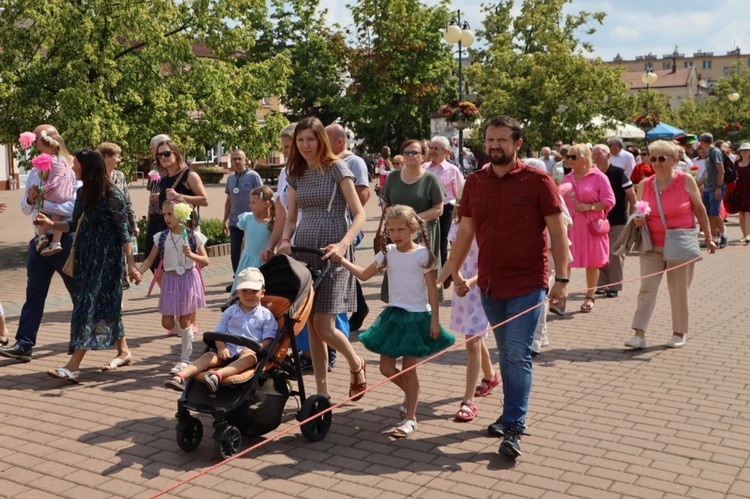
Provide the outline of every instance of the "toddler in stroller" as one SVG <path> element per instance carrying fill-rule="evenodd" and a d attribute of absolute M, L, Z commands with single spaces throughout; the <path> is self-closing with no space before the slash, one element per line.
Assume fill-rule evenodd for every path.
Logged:
<path fill-rule="evenodd" d="M 264 294 L 265 278 L 258 268 L 250 267 L 241 271 L 237 277 L 237 295 L 240 300 L 224 311 L 215 331 L 220 333 L 249 338 L 260 342 L 264 349 L 270 346 L 277 332 L 278 325 L 272 312 L 260 304 Z M 216 392 L 222 379 L 251 369 L 257 364 L 257 355 L 253 350 L 233 343 L 227 343 L 217 340 L 215 344 L 216 348 L 206 352 L 197 360 L 165 381 L 165 386 L 178 391 L 184 391 L 186 379 L 208 370 L 202 377 L 212 394 Z"/>

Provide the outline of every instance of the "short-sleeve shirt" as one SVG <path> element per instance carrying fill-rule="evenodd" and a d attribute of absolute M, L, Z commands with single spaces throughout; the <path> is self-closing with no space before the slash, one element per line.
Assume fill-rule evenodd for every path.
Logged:
<path fill-rule="evenodd" d="M 423 166 L 426 170 L 435 174 L 439 179 L 444 190 L 445 194 L 444 203 L 446 204 L 451 203 L 457 200 L 459 196 L 459 192 L 464 181 L 463 174 L 459 168 L 446 160 L 441 163 L 436 165 L 431 162 L 425 163 Z"/>
<path fill-rule="evenodd" d="M 491 168 L 475 172 L 468 177 L 463 193 L 459 214 L 473 219 L 479 252 L 478 285 L 484 294 L 490 294 L 493 299 L 508 299 L 527 295 L 537 289 L 548 287 L 549 270 L 545 232 L 546 226 L 545 217 L 562 213 L 562 206 L 554 180 L 546 173 L 517 161 L 515 167 L 502 177 L 498 177 Z"/>
<path fill-rule="evenodd" d="M 223 313 L 216 327 L 215 331 L 219 333 L 228 334 L 235 336 L 248 338 L 256 341 L 261 342 L 267 339 L 273 339 L 277 332 L 278 324 L 272 312 L 268 309 L 260 305 L 245 313 L 237 302 Z M 244 347 L 230 343 L 225 343 L 228 349 L 232 358 L 243 351 Z"/>
<path fill-rule="evenodd" d="M 393 175 L 389 175 L 385 184 L 381 192 L 381 198 L 390 205 L 400 204 L 409 206 L 419 213 L 426 211 L 443 201 L 444 197 L 444 191 L 439 179 L 435 174 L 427 171 L 415 182 L 411 184 L 404 183 L 401 177 L 400 171 L 394 171 Z"/>
<path fill-rule="evenodd" d="M 364 159 L 352 153 L 341 158 L 346 164 L 354 175 L 354 186 L 369 186 L 369 180 L 368 176 L 367 165 Z"/>
<path fill-rule="evenodd" d="M 614 166 L 622 168 L 630 178 L 631 175 L 636 165 L 635 157 L 628 150 L 623 149 L 616 155 L 612 154 L 610 158 L 610 164 Z"/>
<path fill-rule="evenodd" d="M 705 163 L 705 169 L 703 189 L 705 191 L 715 190 L 717 187 L 718 173 L 717 164 L 723 164 L 723 153 L 716 147 L 712 146 L 709 151 Z"/>
<path fill-rule="evenodd" d="M 195 267 L 195 261 L 185 256 L 182 249 L 185 244 L 181 235 L 175 235 L 167 228 L 168 233 L 165 240 L 162 264 L 164 271 L 175 271 L 180 265 L 188 270 Z M 196 248 L 203 246 L 207 240 L 206 236 L 199 232 L 193 232 L 192 234 L 195 239 Z M 158 247 L 162 232 L 159 232 L 153 236 L 154 246 Z"/>
<path fill-rule="evenodd" d="M 388 277 L 388 287 L 389 295 L 388 306 L 401 308 L 409 312 L 427 312 L 431 311 L 424 274 L 434 270 L 435 265 L 428 265 L 430 254 L 426 247 L 419 245 L 415 250 L 405 253 L 400 252 L 394 244 L 388 244 L 385 257 L 381 251 L 375 256 L 375 261 L 378 266 L 382 266 L 384 258 L 386 259 L 386 270 Z"/>
<path fill-rule="evenodd" d="M 280 200 L 284 208 L 285 212 L 288 212 L 288 202 L 289 196 L 288 191 L 287 170 L 286 165 L 279 173 L 277 180 L 277 186 L 276 191 L 274 196 L 274 200 Z"/>
<path fill-rule="evenodd" d="M 615 197 L 615 206 L 608 212 L 607 216 L 608 220 L 612 226 L 617 225 L 626 225 L 629 213 L 629 205 L 627 199 L 626 191 L 633 188 L 633 183 L 628 177 L 624 169 L 610 165 L 607 171 L 603 172 L 608 179 Z"/>
<path fill-rule="evenodd" d="M 250 211 L 250 194 L 254 189 L 263 185 L 262 179 L 258 173 L 251 169 L 247 169 L 240 174 L 235 173 L 227 177 L 225 192 L 230 196 L 230 207 L 229 226 L 236 227 L 239 215 L 246 212 Z M 238 189 L 237 193 L 234 189 Z"/>

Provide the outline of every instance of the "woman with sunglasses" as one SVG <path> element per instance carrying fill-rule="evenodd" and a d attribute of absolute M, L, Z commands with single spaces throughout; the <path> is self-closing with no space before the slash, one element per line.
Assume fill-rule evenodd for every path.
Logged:
<path fill-rule="evenodd" d="M 425 146 L 423 142 L 414 139 L 405 141 L 402 145 L 402 155 L 404 159 L 404 167 L 399 171 L 394 171 L 387 179 L 380 194 L 382 201 L 382 209 L 386 211 L 390 205 L 405 205 L 411 207 L 426 224 L 429 240 L 429 247 L 439 263 L 441 258 L 440 251 L 440 227 L 438 221 L 443 212 L 444 190 L 437 175 L 428 171 L 422 167 L 424 160 Z M 387 288 L 387 279 L 384 279 L 381 289 L 381 300 L 388 303 Z M 443 300 L 441 291 L 439 300 Z M 439 273 L 439 268 L 435 270 Z"/>
<path fill-rule="evenodd" d="M 195 207 L 208 206 L 208 200 L 205 188 L 198 174 L 189 170 L 182 154 L 176 143 L 170 139 L 165 139 L 157 144 L 155 152 L 155 160 L 164 174 L 158 184 L 158 207 L 162 206 L 166 199 L 175 199 L 180 202 L 185 202 Z M 159 213 L 150 213 L 146 237 L 145 254 L 149 254 L 154 244 L 153 236 L 167 229 L 166 225 L 159 209 Z M 158 266 L 159 260 L 158 258 L 150 268 L 154 273 Z M 198 220 L 192 220 L 193 230 L 198 226 Z"/>
<path fill-rule="evenodd" d="M 560 192 L 573 219 L 573 224 L 568 233 L 571 244 L 572 261 L 569 268 L 585 268 L 586 272 L 587 292 L 583 303 L 580 308 L 580 312 L 587 313 L 593 311 L 595 300 L 594 294 L 599 276 L 599 269 L 609 263 L 609 247 L 608 230 L 599 230 L 598 227 L 602 220 L 606 223 L 608 213 L 615 204 L 615 197 L 607 176 L 593 165 L 591 151 L 585 143 L 571 146 L 565 158 L 572 169 L 570 173 L 564 176 L 560 186 Z"/>
<path fill-rule="evenodd" d="M 710 253 L 715 253 L 717 246 L 710 236 L 709 220 L 697 184 L 692 175 L 673 169 L 678 161 L 677 146 L 670 142 L 660 140 L 649 144 L 650 163 L 655 174 L 643 181 L 642 199 L 650 204 L 651 212 L 644 218 L 637 218 L 633 221 L 637 227 L 648 226 L 654 250 L 640 255 L 640 272 L 642 279 L 632 326 L 635 331 L 634 337 L 625 342 L 625 346 L 636 349 L 643 349 L 646 345 L 645 334 L 656 303 L 658 289 L 662 278 L 662 272 L 666 270 L 672 318 L 673 335 L 666 345 L 672 348 L 681 348 L 685 343 L 689 320 L 689 290 L 695 263 L 675 262 L 665 262 L 663 256 L 665 237 L 665 228 L 659 213 L 655 189 L 658 189 L 667 225 L 670 229 L 685 229 L 694 228 L 696 218 L 706 237 L 706 245 Z"/>

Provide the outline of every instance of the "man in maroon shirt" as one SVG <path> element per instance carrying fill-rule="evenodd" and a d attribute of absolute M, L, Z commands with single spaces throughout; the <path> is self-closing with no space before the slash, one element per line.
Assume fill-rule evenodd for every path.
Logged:
<path fill-rule="evenodd" d="M 462 216 L 456 241 L 453 245 L 448 263 L 454 280 L 456 293 L 463 296 L 468 290 L 460 269 L 475 236 L 479 247 L 478 278 L 483 307 L 490 323 L 496 325 L 524 312 L 521 316 L 494 328 L 504 393 L 503 414 L 487 429 L 490 433 L 504 436 L 498 452 L 514 458 L 521 455 L 520 438 L 526 428 L 525 421 L 532 380 L 531 346 L 540 311 L 538 305 L 546 299 L 549 273 L 546 234 L 551 238 L 551 250 L 557 273 L 550 295 L 550 304 L 558 308 L 564 308 L 567 294 L 569 248 L 561 203 L 553 177 L 545 172 L 528 166 L 517 159 L 517 152 L 523 144 L 521 124 L 514 119 L 506 116 L 496 116 L 485 125 L 485 148 L 491 164 L 489 168 L 473 173 L 466 181 L 459 211 Z"/>

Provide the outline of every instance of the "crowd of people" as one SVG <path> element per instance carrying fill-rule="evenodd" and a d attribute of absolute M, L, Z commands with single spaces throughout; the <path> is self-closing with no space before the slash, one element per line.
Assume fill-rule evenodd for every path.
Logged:
<path fill-rule="evenodd" d="M 419 359 L 450 347 L 456 339 L 438 321 L 444 290 L 453 284 L 450 329 L 468 338 L 465 387 L 455 420 L 471 422 L 479 412 L 476 401 L 503 385 L 503 412 L 487 431 L 503 438 L 498 451 L 513 458 L 520 456 L 532 381 L 532 359 L 548 344 L 546 312 L 566 315 L 567 287 L 572 269 L 584 269 L 587 289 L 579 312 L 594 313 L 597 296 L 616 299 L 621 290 L 626 251 L 636 248 L 642 278 L 628 348 L 643 349 L 662 274 L 666 272 L 672 315 L 672 333 L 665 346 L 684 347 L 689 330 L 689 290 L 696 258 L 669 259 L 677 232 L 697 248 L 699 229 L 711 254 L 728 243 L 723 223 L 727 211 L 740 213 L 743 245 L 750 243 L 750 142 L 740 145 L 738 157 L 705 133 L 690 151 L 673 142 L 657 141 L 632 154 L 616 136 L 601 144 L 562 144 L 540 149 L 538 157 L 519 158 L 524 146 L 522 125 L 510 116 L 496 116 L 484 128 L 485 164 L 469 176 L 449 160 L 453 148 L 447 137 L 405 140 L 395 156 L 384 146 L 375 172 L 368 172 L 366 161 L 348 149 L 345 129 L 336 123 L 325 128 L 317 118 L 307 118 L 282 130 L 280 137 L 286 162 L 274 191 L 263 183 L 241 150 L 232 151 L 225 191 L 223 230 L 230 236 L 232 281 L 226 288 L 239 299 L 224 312 L 214 331 L 270 342 L 277 329 L 271 313 L 260 304 L 266 285 L 258 268 L 276 254 L 289 254 L 315 269 L 328 259 L 332 267 L 319 285 L 305 331 L 299 337 L 302 365 L 313 370 L 317 394 L 330 398 L 328 374 L 340 354 L 350 371 L 349 398 L 359 401 L 368 387 L 367 363 L 349 340 L 349 332 L 361 329 L 369 311 L 360 283 L 383 272 L 381 298 L 387 306 L 359 337 L 362 347 L 380 355 L 379 370 L 405 393 L 392 434 L 394 438 L 410 437 L 418 428 L 419 379 L 415 367 Z M 32 219 L 36 236 L 28 243 L 26 299 L 12 346 L 0 307 L 0 356 L 30 362 L 51 278 L 58 272 L 73 300 L 68 363 L 47 373 L 52 377 L 77 384 L 86 351 L 117 347 L 116 355 L 102 370 L 119 369 L 133 362 L 122 321 L 122 289 L 153 271 L 152 287 L 159 285 L 158 307 L 164 329 L 181 338 L 181 350 L 164 383 L 167 388 L 183 391 L 185 380 L 201 372 L 211 391 L 219 390 L 222 378 L 255 365 L 255 353 L 222 342 L 196 360 L 191 357 L 199 310 L 206 306 L 201 269 L 209 264 L 197 208 L 210 203 L 200 176 L 189 169 L 178 144 L 166 135 L 156 135 L 150 142 L 155 174 L 151 178 L 144 263 L 135 265 L 132 242 L 138 231 L 127 183 L 118 169 L 122 150 L 111 142 L 68 153 L 61 135 L 52 125 L 39 125 L 33 132 L 33 146 L 55 166 L 31 171 L 20 209 Z M 364 268 L 355 263 L 355 250 L 364 238 L 365 206 L 371 198 L 370 173 L 385 229 L 373 263 Z M 500 370 L 494 369 L 485 339 L 493 324 Z M 295 245 L 322 249 L 322 258 L 292 252 Z"/>

